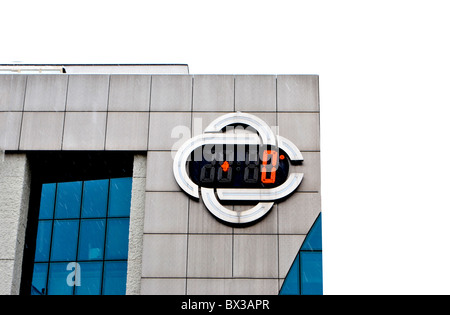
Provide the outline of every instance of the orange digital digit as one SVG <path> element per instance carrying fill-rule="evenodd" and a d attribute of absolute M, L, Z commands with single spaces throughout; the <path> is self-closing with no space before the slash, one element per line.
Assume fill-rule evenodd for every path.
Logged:
<path fill-rule="evenodd" d="M 275 183 L 276 175 L 276 168 L 278 161 L 278 152 L 273 150 L 264 150 L 263 155 L 262 167 L 261 178 L 261 182 L 267 184 Z M 269 157 L 270 155 L 271 163 L 272 167 L 270 171 L 270 178 L 267 178 L 267 170 Z"/>
<path fill-rule="evenodd" d="M 227 172 L 229 170 L 230 166 L 230 165 L 228 161 L 225 161 L 221 166 L 221 167 L 224 172 Z"/>

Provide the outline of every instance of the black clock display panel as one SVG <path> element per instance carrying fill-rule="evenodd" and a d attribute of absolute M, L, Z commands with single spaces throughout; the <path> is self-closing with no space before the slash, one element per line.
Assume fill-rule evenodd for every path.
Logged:
<path fill-rule="evenodd" d="M 282 150 L 275 146 L 265 145 L 205 145 L 193 151 L 188 164 L 189 176 L 193 182 L 202 187 L 219 188 L 271 188 L 279 186 L 286 181 L 289 173 L 289 159 L 286 153 Z"/>

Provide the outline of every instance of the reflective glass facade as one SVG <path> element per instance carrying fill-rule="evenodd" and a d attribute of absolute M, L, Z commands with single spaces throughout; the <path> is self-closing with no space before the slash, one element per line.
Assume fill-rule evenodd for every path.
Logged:
<path fill-rule="evenodd" d="M 54 183 L 47 183 L 42 186 L 32 281 L 32 294 L 60 295 L 87 294 L 91 295 L 108 294 L 125 294 L 126 288 L 129 222 L 131 199 L 132 178 L 117 178 L 111 179 Z"/>

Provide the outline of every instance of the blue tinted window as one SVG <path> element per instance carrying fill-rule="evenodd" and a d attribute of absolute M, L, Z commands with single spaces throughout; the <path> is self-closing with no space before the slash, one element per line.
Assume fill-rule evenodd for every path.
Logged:
<path fill-rule="evenodd" d="M 109 212 L 108 216 L 113 217 L 124 217 L 129 216 L 130 212 L 131 200 L 132 178 L 120 178 L 118 179 L 111 179 L 110 185 Z"/>
<path fill-rule="evenodd" d="M 128 178 L 79 182 L 69 182 L 53 184 L 44 184 L 42 188 L 36 244 L 35 261 L 32 282 L 32 294 L 76 294 L 80 295 L 93 294 L 125 294 L 126 284 L 128 249 L 129 217 L 130 212 L 132 179 Z"/>
<path fill-rule="evenodd" d="M 300 263 L 302 267 L 301 272 L 301 294 L 306 295 L 323 295 L 322 282 L 322 252 L 314 252 L 300 251 Z"/>
<path fill-rule="evenodd" d="M 41 294 L 45 294 L 47 285 L 47 283 L 48 263 L 35 263 L 34 266 L 33 273 L 32 284 L 34 291 L 33 293 L 37 295 Z"/>
<path fill-rule="evenodd" d="M 78 260 L 102 260 L 103 258 L 104 247 L 105 231 L 105 227 L 106 219 L 92 219 L 90 220 L 81 220 L 80 234 L 78 254 Z"/>
<path fill-rule="evenodd" d="M 127 263 L 126 261 L 124 262 L 105 262 L 104 278 L 103 283 L 103 295 L 124 295 L 126 292 Z"/>
<path fill-rule="evenodd" d="M 82 218 L 93 218 L 106 217 L 107 209 L 108 194 L 108 190 L 109 180 L 96 180 L 94 181 L 88 181 L 84 182 L 83 195 Z"/>
<path fill-rule="evenodd" d="M 57 184 L 43 184 L 42 186 L 41 199 L 40 206 L 39 219 L 53 219 L 53 215 L 55 203 L 56 185 Z"/>
<path fill-rule="evenodd" d="M 57 186 L 57 193 L 56 202 L 55 217 L 56 219 L 77 218 L 80 216 L 81 196 L 82 182 L 70 182 L 68 183 L 59 183 Z"/>
<path fill-rule="evenodd" d="M 76 259 L 77 248 L 78 234 L 78 228 L 79 220 L 55 220 L 54 222 L 52 243 L 51 252 L 51 261 L 75 261 Z"/>
<path fill-rule="evenodd" d="M 48 220 L 38 222 L 38 229 L 36 243 L 35 260 L 36 262 L 41 261 L 49 261 L 50 244 L 52 229 L 52 221 Z"/>
<path fill-rule="evenodd" d="M 106 244 L 106 259 L 126 259 L 128 255 L 128 243 L 129 223 L 129 219 L 108 219 L 107 235 Z"/>
<path fill-rule="evenodd" d="M 101 282 L 102 282 L 103 262 L 80 262 L 79 266 L 80 286 L 75 286 L 75 295 L 100 295 L 102 287 Z"/>
<path fill-rule="evenodd" d="M 67 270 L 68 264 L 66 263 L 50 263 L 49 273 L 48 280 L 48 295 L 73 295 L 73 287 L 68 285 L 67 282 L 71 280 L 70 274 L 71 276 L 72 269 Z"/>

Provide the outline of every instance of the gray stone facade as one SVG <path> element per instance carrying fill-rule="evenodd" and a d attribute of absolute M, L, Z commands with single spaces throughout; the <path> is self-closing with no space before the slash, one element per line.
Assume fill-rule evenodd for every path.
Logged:
<path fill-rule="evenodd" d="M 10 154 L 2 155 L 0 151 L 0 294 L 19 294 L 22 267 L 23 249 L 24 243 L 30 191 L 30 174 L 26 156 L 25 154 Z"/>

